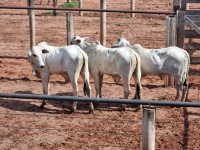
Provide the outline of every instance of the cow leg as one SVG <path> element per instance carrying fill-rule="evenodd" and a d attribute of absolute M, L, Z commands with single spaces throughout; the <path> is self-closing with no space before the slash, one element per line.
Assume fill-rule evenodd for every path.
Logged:
<path fill-rule="evenodd" d="M 182 94 L 182 96 L 181 101 L 185 101 L 187 99 L 188 93 L 188 88 L 189 86 L 187 82 L 187 79 L 186 79 L 183 85 Z"/>
<path fill-rule="evenodd" d="M 99 87 L 100 99 L 102 96 L 102 87 L 103 79 L 103 75 L 99 75 Z"/>
<path fill-rule="evenodd" d="M 74 74 L 75 75 L 70 75 L 70 78 L 73 91 L 73 96 L 76 96 L 77 98 L 78 94 L 78 87 L 77 83 L 78 77 Z M 74 101 L 72 105 L 72 107 L 71 111 L 74 112 L 76 111 L 77 107 L 77 101 Z"/>
<path fill-rule="evenodd" d="M 51 75 L 48 75 L 44 74 L 46 75 L 41 75 L 43 88 L 43 93 L 44 95 L 48 95 L 49 93 L 48 94 L 49 88 L 49 76 Z M 40 108 L 44 108 L 44 107 L 46 104 L 48 100 L 43 100 L 41 106 L 40 104 Z"/>
<path fill-rule="evenodd" d="M 85 80 L 85 72 L 84 74 L 83 70 L 81 70 L 81 76 L 85 85 L 83 86 L 86 86 L 86 90 L 88 98 L 89 97 L 91 97 L 91 88 L 89 82 L 89 78 Z M 89 102 L 89 113 L 93 113 L 94 109 L 93 103 L 91 102 Z"/>
<path fill-rule="evenodd" d="M 137 79 L 137 77 L 134 73 L 133 78 L 134 76 L 135 86 L 135 95 L 133 99 L 141 99 L 141 92 L 142 88 L 140 80 L 142 79 Z M 142 105 L 137 105 L 136 111 L 140 110 L 142 107 Z"/>
<path fill-rule="evenodd" d="M 182 96 L 181 101 L 186 101 L 188 94 L 188 85 L 184 86 L 183 85 Z"/>
<path fill-rule="evenodd" d="M 176 93 L 175 101 L 178 101 L 179 99 L 180 92 L 177 86 L 176 88 L 177 92 Z"/>
<path fill-rule="evenodd" d="M 124 99 L 128 99 L 128 98 L 130 91 L 130 79 L 126 79 L 122 78 L 122 82 L 124 90 Z M 122 104 L 121 107 L 122 111 L 125 111 L 126 107 L 126 104 Z"/>
<path fill-rule="evenodd" d="M 92 74 L 94 81 L 96 93 L 96 97 L 98 98 L 101 98 L 100 85 L 100 80 L 99 73 L 94 73 Z"/>
<path fill-rule="evenodd" d="M 77 101 L 73 101 L 72 108 L 72 110 L 70 111 L 75 112 L 77 108 Z M 76 96 L 77 98 L 78 94 L 78 89 L 74 89 L 73 92 L 73 96 Z M 72 83 L 73 87 L 75 87 L 75 83 Z"/>
<path fill-rule="evenodd" d="M 135 92 L 134 99 L 141 99 L 141 92 L 142 88 L 141 83 L 141 81 L 140 83 L 141 79 L 137 79 L 137 76 L 135 75 L 133 75 L 135 83 Z"/>

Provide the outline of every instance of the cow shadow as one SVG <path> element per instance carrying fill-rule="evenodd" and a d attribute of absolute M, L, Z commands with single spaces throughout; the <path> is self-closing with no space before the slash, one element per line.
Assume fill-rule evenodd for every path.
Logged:
<path fill-rule="evenodd" d="M 102 111 L 121 111 L 120 108 L 121 105 L 119 104 L 109 103 L 93 102 L 94 110 L 95 112 L 95 110 Z M 82 102 L 78 101 L 77 105 L 77 109 L 79 112 L 80 110 L 82 114 L 88 114 L 89 112 L 89 102 Z M 71 101 L 60 101 L 60 106 L 58 106 L 64 109 L 65 113 L 66 113 L 70 114 L 71 112 L 72 103 L 74 102 Z M 71 96 L 74 94 L 71 92 L 67 92 L 69 93 L 60 93 L 54 94 L 57 96 Z M 55 103 L 51 103 L 51 105 L 54 105 L 55 107 L 59 107 L 55 105 Z M 134 105 L 127 105 L 127 107 L 131 107 Z M 122 99 L 123 101 L 123 98 L 119 98 Z M 81 97 L 83 96 L 78 96 Z"/>
<path fill-rule="evenodd" d="M 147 87 L 145 88 L 151 89 L 158 88 L 165 87 L 164 83 L 163 85 L 154 85 L 150 84 L 152 85 L 148 84 L 142 84 L 142 87 Z M 115 82 L 111 83 L 109 82 L 105 82 L 102 84 L 114 85 L 115 86 L 119 86 L 123 87 L 122 83 L 113 83 Z M 130 84 L 130 87 L 134 88 L 135 86 L 135 84 Z"/>
<path fill-rule="evenodd" d="M 39 101 L 38 103 L 39 105 L 33 104 L 33 99 L 31 99 L 31 101 L 27 99 L 23 99 L 17 98 L 17 100 L 14 98 L 0 98 L 0 107 L 3 107 L 14 111 L 35 112 L 49 113 L 58 114 L 63 113 L 64 110 L 60 109 L 48 108 L 46 107 L 42 109 L 40 106 L 41 102 L 42 104 L 42 100 L 38 99 L 35 99 L 35 101 Z M 61 106 L 59 106 L 61 101 L 57 100 L 49 100 L 48 103 L 49 104 L 59 108 Z M 17 91 L 13 93 L 24 94 L 34 94 L 30 91 Z M 71 93 L 67 94 L 68 93 L 64 93 L 67 95 L 71 95 Z"/>
<path fill-rule="evenodd" d="M 189 72 L 189 76 L 196 75 L 198 75 L 199 77 L 200 73 L 200 70 L 194 69 L 190 69 Z"/>

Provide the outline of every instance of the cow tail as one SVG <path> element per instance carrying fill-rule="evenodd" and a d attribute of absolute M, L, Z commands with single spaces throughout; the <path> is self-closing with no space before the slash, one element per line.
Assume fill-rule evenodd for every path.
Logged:
<path fill-rule="evenodd" d="M 141 89 L 142 91 L 141 80 L 141 74 L 142 76 L 141 71 L 141 60 L 139 54 L 138 55 L 135 51 L 136 62 L 137 60 L 136 65 L 136 72 L 135 70 L 136 77 L 136 81 L 135 85 L 137 97 L 139 99 L 141 99 L 141 91 L 142 93 Z"/>
<path fill-rule="evenodd" d="M 187 63 L 186 61 L 185 66 L 184 70 L 185 70 L 183 78 L 184 78 L 184 86 L 186 86 L 187 82 L 188 75 L 189 71 L 190 62 L 190 58 L 189 54 L 185 51 L 184 51 L 187 57 Z"/>
<path fill-rule="evenodd" d="M 190 63 L 190 58 L 189 54 L 185 51 L 184 50 L 185 54 L 185 58 L 186 60 L 184 64 L 183 72 L 182 77 L 183 87 L 183 91 L 182 95 L 183 93 L 182 100 L 183 101 L 187 100 L 188 95 L 188 91 L 189 85 L 187 80 L 188 78 L 189 69 Z"/>
<path fill-rule="evenodd" d="M 84 94 L 88 96 L 89 98 L 91 95 L 91 90 L 90 92 L 91 87 L 90 89 L 89 77 L 90 77 L 88 65 L 88 57 L 86 53 L 82 50 L 81 49 L 82 56 L 83 54 L 84 62 L 82 67 L 85 67 L 83 68 L 84 70 L 84 84 L 83 88 Z"/>

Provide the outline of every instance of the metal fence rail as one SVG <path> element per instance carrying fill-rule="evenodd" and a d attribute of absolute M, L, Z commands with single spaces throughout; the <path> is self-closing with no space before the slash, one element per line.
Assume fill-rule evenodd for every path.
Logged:
<path fill-rule="evenodd" d="M 24 7 L 20 6 L 22 7 L 14 6 L 0 6 L 0 9 L 21 9 L 28 10 L 26 9 L 30 10 L 28 9 L 35 10 L 59 10 L 72 12 L 73 11 L 83 11 L 100 12 L 109 12 L 126 13 L 132 13 L 149 14 L 162 14 L 173 15 L 176 13 L 173 11 L 154 11 L 146 10 L 148 11 L 140 10 L 121 10 L 105 9 L 87 9 L 81 8 L 83 9 L 77 8 L 60 8 L 44 7 Z"/>
<path fill-rule="evenodd" d="M 83 97 L 65 96 L 55 96 L 43 95 L 27 94 L 5 93 L 0 93 L 0 97 L 7 98 L 12 98 L 29 99 L 37 99 L 50 100 L 54 100 L 71 101 L 88 102 L 108 103 L 123 104 L 138 104 L 150 106 L 163 106 L 180 107 L 200 107 L 200 102 L 183 102 L 164 100 L 160 101 L 152 100 L 140 100 L 136 99 L 132 100 L 128 99 L 119 99 L 103 98 L 99 98 Z"/>

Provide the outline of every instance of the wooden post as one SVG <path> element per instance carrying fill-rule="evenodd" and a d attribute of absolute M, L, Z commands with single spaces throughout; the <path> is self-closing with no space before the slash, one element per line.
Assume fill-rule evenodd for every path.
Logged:
<path fill-rule="evenodd" d="M 176 38 L 177 38 L 176 35 L 176 18 L 174 17 L 166 17 L 166 47 L 172 46 L 176 46 L 177 41 Z M 170 86 L 174 87 L 174 79 L 171 75 L 167 75 L 165 78 L 165 86 Z"/>
<path fill-rule="evenodd" d="M 30 48 L 32 48 L 32 46 L 36 44 L 35 39 L 35 11 L 31 9 L 29 9 L 29 23 L 30 37 Z M 34 6 L 34 0 L 29 0 L 29 5 L 30 7 Z"/>
<path fill-rule="evenodd" d="M 177 46 L 184 49 L 184 45 L 185 31 L 185 11 L 178 11 L 177 14 Z"/>
<path fill-rule="evenodd" d="M 177 10 L 180 10 L 180 0 L 174 0 L 173 3 L 173 9 L 175 13 Z"/>
<path fill-rule="evenodd" d="M 149 108 L 143 108 L 143 112 L 142 127 L 142 150 L 155 150 L 155 129 L 156 131 L 155 126 L 155 109 Z"/>
<path fill-rule="evenodd" d="M 71 1 L 72 0 L 67 0 L 67 3 L 70 3 Z"/>
<path fill-rule="evenodd" d="M 131 10 L 135 10 L 135 0 L 130 0 L 130 8 Z M 130 16 L 133 17 L 135 16 L 135 13 L 130 13 Z"/>
<path fill-rule="evenodd" d="M 83 0 L 79 0 L 79 8 L 82 9 L 83 7 Z M 83 11 L 79 11 L 79 16 L 83 16 Z"/>
<path fill-rule="evenodd" d="M 106 12 L 100 12 L 100 41 L 103 46 L 106 46 Z M 106 9 L 106 0 L 100 0 L 100 9 Z"/>
<path fill-rule="evenodd" d="M 53 8 L 56 8 L 57 2 L 57 0 L 53 0 Z M 56 15 L 56 10 L 53 10 L 53 15 L 56 16 L 57 14 Z"/>
<path fill-rule="evenodd" d="M 27 0 L 27 7 L 31 6 L 30 5 L 30 0 Z M 27 9 L 27 13 L 29 16 L 29 9 Z"/>
<path fill-rule="evenodd" d="M 181 6 L 181 10 L 185 11 L 187 6 L 187 0 L 182 0 Z"/>
<path fill-rule="evenodd" d="M 70 45 L 70 42 L 74 35 L 73 22 L 73 13 L 66 13 L 67 19 L 66 17 L 67 23 L 66 21 L 67 27 L 67 45 Z"/>
<path fill-rule="evenodd" d="M 176 19 L 177 18 L 173 17 L 168 16 L 167 18 L 166 16 L 166 47 L 172 46 L 176 46 Z"/>

